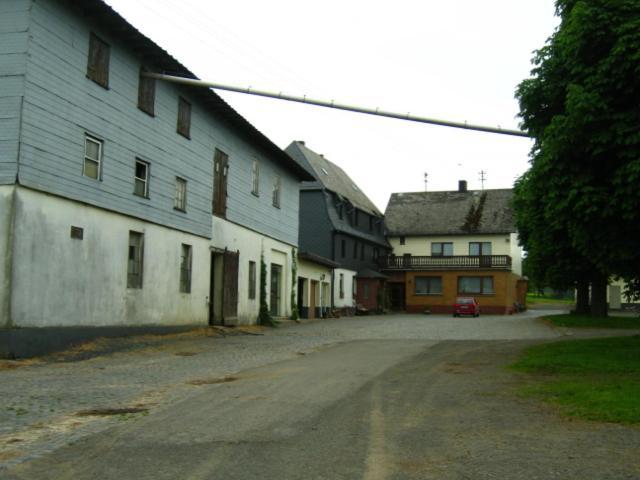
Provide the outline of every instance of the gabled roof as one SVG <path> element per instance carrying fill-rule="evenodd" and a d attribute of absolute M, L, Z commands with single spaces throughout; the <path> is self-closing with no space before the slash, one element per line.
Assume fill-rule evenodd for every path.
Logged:
<path fill-rule="evenodd" d="M 173 75 L 194 79 L 198 79 L 195 75 L 163 49 L 139 31 L 112 8 L 101 0 L 61 0 L 62 4 L 77 11 L 81 16 L 98 23 L 108 32 L 122 40 L 128 50 L 145 59 L 145 65 Z M 217 118 L 227 123 L 231 128 L 241 131 L 253 144 L 269 154 L 281 166 L 297 176 L 301 180 L 314 180 L 309 172 L 294 161 L 281 149 L 251 124 L 209 88 L 184 86 L 180 87 L 189 90 L 190 94 L 205 106 Z"/>
<path fill-rule="evenodd" d="M 349 202 L 361 210 L 376 216 L 382 216 L 382 214 L 373 203 L 346 173 L 342 168 L 326 159 L 325 157 L 311 150 L 302 141 L 294 141 L 284 150 L 303 167 L 314 174 L 315 178 L 315 182 L 304 182 L 301 189 L 319 189 L 324 188 L 335 193 Z"/>
<path fill-rule="evenodd" d="M 496 189 L 480 191 L 457 191 L 392 193 L 385 212 L 385 222 L 388 234 L 392 236 L 493 234 L 516 233 L 512 204 L 512 189 Z"/>

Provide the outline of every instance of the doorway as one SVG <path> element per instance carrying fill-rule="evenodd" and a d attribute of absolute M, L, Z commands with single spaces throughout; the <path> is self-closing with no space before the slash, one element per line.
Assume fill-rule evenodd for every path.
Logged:
<path fill-rule="evenodd" d="M 316 318 L 317 299 L 318 293 L 317 295 L 318 286 L 319 282 L 315 280 L 311 280 L 310 285 L 310 289 L 309 312 L 309 319 L 313 319 Z"/>
<path fill-rule="evenodd" d="M 274 317 L 281 316 L 281 310 L 280 306 L 282 295 L 282 266 L 277 264 L 271 264 L 270 287 L 270 314 Z"/>

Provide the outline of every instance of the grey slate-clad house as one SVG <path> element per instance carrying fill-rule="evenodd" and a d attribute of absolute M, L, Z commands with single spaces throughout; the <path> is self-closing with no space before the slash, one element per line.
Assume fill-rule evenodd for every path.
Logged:
<path fill-rule="evenodd" d="M 429 311 L 444 313 L 451 312 L 457 296 L 474 296 L 480 302 L 482 312 L 509 313 L 525 303 L 526 283 L 521 277 L 521 254 L 512 209 L 512 189 L 469 191 L 465 181 L 460 181 L 458 191 L 392 193 L 385 212 L 385 220 L 388 238 L 394 254 L 380 259 L 381 269 L 389 276 L 388 287 L 391 294 L 393 307 L 415 312 Z"/>
<path fill-rule="evenodd" d="M 192 73 L 100 0 L 9 0 L 0 2 L 0 294 L 0 327 L 174 325 L 255 322 L 258 312 L 260 262 L 263 257 L 268 269 L 268 301 L 273 315 L 284 316 L 291 312 L 292 252 L 298 246 L 299 184 L 314 178 L 212 91 L 146 79 L 144 71 L 169 71 L 177 75 L 195 78 Z"/>
<path fill-rule="evenodd" d="M 300 250 L 332 260 L 340 265 L 334 271 L 333 292 L 332 299 L 334 308 L 352 310 L 358 304 L 370 310 L 380 307 L 384 275 L 378 272 L 377 258 L 386 255 L 391 251 L 384 235 L 384 220 L 382 214 L 361 189 L 340 167 L 307 147 L 303 141 L 294 141 L 284 150 L 302 166 L 314 174 L 315 180 L 302 182 L 300 197 Z"/>

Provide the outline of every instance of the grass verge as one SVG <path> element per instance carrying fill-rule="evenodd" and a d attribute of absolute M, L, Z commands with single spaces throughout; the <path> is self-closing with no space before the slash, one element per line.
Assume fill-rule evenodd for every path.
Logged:
<path fill-rule="evenodd" d="M 519 391 L 522 395 L 535 397 L 558 406 L 565 415 L 591 420 L 629 424 L 640 424 L 640 336 L 567 341 L 537 346 L 527 349 L 519 360 L 510 366 L 511 369 L 529 374 L 531 380 Z"/>
<path fill-rule="evenodd" d="M 561 314 L 557 315 L 548 315 L 543 317 L 556 326 L 566 327 L 589 328 L 607 328 L 630 329 L 640 329 L 640 317 L 621 317 L 617 316 L 599 317 L 593 317 L 588 315 L 566 314 Z"/>

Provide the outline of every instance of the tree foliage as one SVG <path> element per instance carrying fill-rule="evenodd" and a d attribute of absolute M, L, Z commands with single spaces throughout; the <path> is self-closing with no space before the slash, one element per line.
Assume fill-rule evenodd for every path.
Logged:
<path fill-rule="evenodd" d="M 518 227 L 530 258 L 530 267 L 536 276 L 545 277 L 552 286 L 566 285 L 586 276 L 605 278 L 615 274 L 631 280 L 640 276 L 640 4 L 637 0 L 556 0 L 556 12 L 562 21 L 544 47 L 534 53 L 532 77 L 523 81 L 517 89 L 522 126 L 535 139 L 531 154 L 531 169 L 517 182 L 515 206 Z"/>

